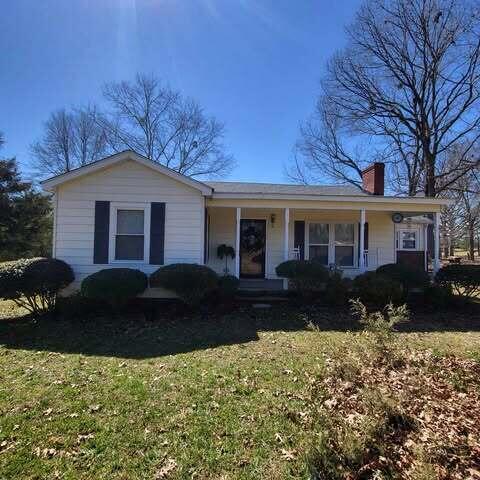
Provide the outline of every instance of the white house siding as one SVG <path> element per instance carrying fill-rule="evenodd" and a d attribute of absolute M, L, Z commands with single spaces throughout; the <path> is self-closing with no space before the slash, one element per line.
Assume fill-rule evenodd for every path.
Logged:
<path fill-rule="evenodd" d="M 75 282 L 72 288 L 78 288 L 81 280 L 90 274 L 103 268 L 118 267 L 138 268 L 148 274 L 156 270 L 158 266 L 141 263 L 127 263 L 93 264 L 94 223 L 95 201 L 100 200 L 115 202 L 136 203 L 145 205 L 154 202 L 166 202 L 165 223 L 165 264 L 180 262 L 185 263 L 203 263 L 203 250 L 204 198 L 199 191 L 161 174 L 134 161 L 125 161 L 100 171 L 76 179 L 59 186 L 56 192 L 55 256 L 71 265 L 75 274 Z"/>

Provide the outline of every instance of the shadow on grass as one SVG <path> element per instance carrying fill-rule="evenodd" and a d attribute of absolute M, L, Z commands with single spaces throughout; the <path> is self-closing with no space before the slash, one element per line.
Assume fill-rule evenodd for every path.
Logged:
<path fill-rule="evenodd" d="M 194 312 L 187 313 L 170 304 L 159 308 L 153 320 L 146 320 L 143 314 L 137 311 L 128 312 L 115 319 L 109 315 L 97 316 L 87 315 L 75 318 L 67 317 L 33 319 L 27 316 L 0 320 L 0 344 L 8 348 L 55 352 L 142 359 L 157 357 L 255 341 L 259 340 L 258 331 L 306 331 L 308 322 L 315 324 L 320 330 L 342 332 L 359 329 L 358 323 L 351 318 L 347 310 L 335 308 L 319 307 L 306 309 L 290 305 L 281 305 L 263 310 L 246 305 L 238 305 L 227 313 L 216 312 L 204 317 Z M 400 330 L 412 332 L 480 331 L 480 309 L 475 306 L 461 313 L 455 312 L 414 313 L 412 321 L 401 326 Z"/>

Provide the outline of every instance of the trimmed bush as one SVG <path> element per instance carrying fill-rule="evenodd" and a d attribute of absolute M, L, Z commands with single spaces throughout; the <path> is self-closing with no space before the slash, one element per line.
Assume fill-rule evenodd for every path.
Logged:
<path fill-rule="evenodd" d="M 30 259 L 22 259 L 0 263 L 0 298 L 13 300 L 18 305 L 25 308 L 30 312 L 36 315 L 54 310 L 56 306 L 58 292 L 70 284 L 74 279 L 74 275 L 70 266 L 61 260 L 48 258 L 34 258 Z"/>
<path fill-rule="evenodd" d="M 329 279 L 329 272 L 327 268 L 316 261 L 310 260 L 289 260 L 279 264 L 276 268 L 276 272 L 279 277 L 287 278 L 295 290 L 302 296 L 310 296 L 324 289 Z"/>
<path fill-rule="evenodd" d="M 423 300 L 424 304 L 430 308 L 434 309 L 445 308 L 451 306 L 453 301 L 453 294 L 451 286 L 447 285 L 443 286 L 437 284 L 433 284 L 426 287 L 423 293 Z"/>
<path fill-rule="evenodd" d="M 342 278 L 342 273 L 338 271 L 334 271 L 330 276 L 327 282 L 325 292 L 325 296 L 326 302 L 332 305 L 339 306 L 343 306 L 347 304 L 349 299 L 351 288 L 352 290 L 352 280 L 348 278 Z"/>
<path fill-rule="evenodd" d="M 441 268 L 437 273 L 435 277 L 436 283 L 442 287 L 451 288 L 455 294 L 466 298 L 470 298 L 480 294 L 480 265 L 464 264 L 451 264 Z"/>
<path fill-rule="evenodd" d="M 399 282 L 402 286 L 406 296 L 412 289 L 416 288 L 425 289 L 430 283 L 430 277 L 426 271 L 417 267 L 406 264 L 392 264 L 381 265 L 376 271 L 377 274 L 390 278 L 392 280 Z"/>
<path fill-rule="evenodd" d="M 160 268 L 150 276 L 150 285 L 153 287 L 162 287 L 174 292 L 188 305 L 195 306 L 199 304 L 207 295 L 215 290 L 218 286 L 218 276 L 211 268 L 197 264 L 183 264 L 178 263 L 165 266 Z"/>
<path fill-rule="evenodd" d="M 220 296 L 224 299 L 232 299 L 235 295 L 239 287 L 240 282 L 238 278 L 234 276 L 230 275 L 226 275 L 219 278 L 218 283 L 218 288 Z"/>
<path fill-rule="evenodd" d="M 105 301 L 115 310 L 123 307 L 126 303 L 145 291 L 148 284 L 147 276 L 139 270 L 126 268 L 112 268 L 101 270 L 85 278 L 81 284 L 81 294 L 86 298 Z"/>
<path fill-rule="evenodd" d="M 353 282 L 354 295 L 360 298 L 362 302 L 373 306 L 382 308 L 390 303 L 397 304 L 402 301 L 403 293 L 402 287 L 400 283 L 387 277 L 374 272 L 367 272 L 356 277 Z"/>

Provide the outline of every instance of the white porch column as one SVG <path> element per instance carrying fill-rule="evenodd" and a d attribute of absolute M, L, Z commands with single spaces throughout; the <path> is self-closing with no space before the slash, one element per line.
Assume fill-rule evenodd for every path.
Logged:
<path fill-rule="evenodd" d="M 424 224 L 423 232 L 423 236 L 424 256 L 424 267 L 426 272 L 428 272 L 428 226 Z"/>
<path fill-rule="evenodd" d="M 289 260 L 289 229 L 290 213 L 289 208 L 285 208 L 284 213 L 284 259 L 285 261 Z M 288 280 L 284 278 L 283 282 L 283 286 L 284 290 L 288 290 Z"/>
<path fill-rule="evenodd" d="M 440 213 L 436 212 L 434 215 L 434 270 L 435 274 L 440 268 L 440 260 L 439 256 L 440 244 Z"/>
<path fill-rule="evenodd" d="M 364 271 L 365 269 L 365 260 L 364 253 L 365 247 L 364 243 L 365 235 L 365 220 L 366 214 L 365 209 L 361 209 L 360 212 L 360 217 L 359 250 L 360 251 L 359 258 L 359 267 L 360 271 Z"/>
<path fill-rule="evenodd" d="M 290 218 L 289 212 L 289 208 L 285 208 L 284 215 L 284 259 L 285 261 L 289 260 L 289 216 Z"/>
<path fill-rule="evenodd" d="M 237 206 L 236 211 L 236 225 L 235 248 L 235 276 L 240 279 L 240 234 L 241 208 Z"/>

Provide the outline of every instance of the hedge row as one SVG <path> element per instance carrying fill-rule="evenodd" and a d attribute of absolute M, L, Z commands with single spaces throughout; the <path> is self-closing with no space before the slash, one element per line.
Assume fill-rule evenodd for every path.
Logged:
<path fill-rule="evenodd" d="M 462 297 L 472 297 L 480 294 L 480 265 L 449 265 L 440 269 L 432 283 L 428 273 L 416 267 L 400 264 L 389 264 L 381 266 L 375 271 L 367 272 L 357 276 L 352 280 L 342 278 L 340 271 L 330 271 L 324 266 L 313 260 L 291 260 L 282 263 L 276 269 L 277 275 L 288 279 L 292 287 L 296 290 L 300 297 L 307 298 L 313 298 L 318 297 L 320 291 L 327 302 L 335 304 L 345 304 L 349 298 L 359 298 L 362 302 L 378 307 L 382 307 L 390 303 L 397 304 L 405 301 L 413 290 L 424 292 L 425 298 L 428 303 L 439 305 L 446 304 L 449 300 L 453 292 Z"/>
<path fill-rule="evenodd" d="M 480 294 L 480 265 L 449 265 L 439 270 L 433 284 L 426 272 L 406 265 L 390 264 L 379 267 L 375 272 L 367 272 L 358 276 L 354 280 L 344 279 L 339 271 L 330 271 L 318 262 L 305 260 L 290 260 L 279 265 L 276 269 L 277 275 L 288 279 L 291 285 L 303 299 L 317 297 L 320 291 L 325 292 L 325 298 L 332 304 L 343 304 L 352 296 L 360 298 L 362 302 L 379 306 L 404 301 L 413 288 L 425 291 L 430 302 L 445 302 L 453 292 L 462 297 L 472 297 Z M 55 309 L 58 292 L 70 284 L 74 278 L 72 270 L 68 264 L 58 259 L 34 258 L 0 263 L 0 298 L 12 300 L 36 314 Z M 150 276 L 150 286 L 172 290 L 186 303 L 193 306 L 197 305 L 208 296 L 215 295 L 220 299 L 233 298 L 240 282 L 236 277 L 228 276 L 219 277 L 211 268 L 196 264 L 172 264 L 159 269 Z M 142 271 L 126 268 L 112 268 L 99 271 L 85 278 L 81 285 L 81 293 L 83 297 L 107 301 L 113 308 L 120 308 L 128 301 L 144 292 L 148 285 L 147 276 Z"/>

